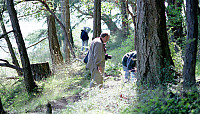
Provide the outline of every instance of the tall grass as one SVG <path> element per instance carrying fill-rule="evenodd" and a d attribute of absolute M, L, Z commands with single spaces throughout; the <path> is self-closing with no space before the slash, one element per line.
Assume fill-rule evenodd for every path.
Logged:
<path fill-rule="evenodd" d="M 76 62 L 70 65 L 62 66 L 60 66 L 60 67 L 55 74 L 48 78 L 43 80 L 39 81 L 36 82 L 41 92 L 36 94 L 31 95 L 27 93 L 24 83 L 22 78 L 18 80 L 9 80 L 3 79 L 1 84 L 0 85 L 0 94 L 5 110 L 6 110 L 12 113 L 24 113 L 28 111 L 34 111 L 39 107 L 45 107 L 45 104 L 49 101 L 60 99 L 63 97 L 66 97 L 77 93 L 81 91 L 83 87 L 84 87 L 88 86 L 88 82 L 82 80 L 85 80 L 84 75 L 85 67 L 82 66 L 80 62 Z"/>
<path fill-rule="evenodd" d="M 11 75 L 16 74 L 16 71 L 12 71 L 8 69 L 0 68 L 1 70 L 0 90 L 0 94 L 3 105 L 5 110 L 11 113 L 45 113 L 46 104 L 49 102 L 57 101 L 63 98 L 67 98 L 71 96 L 79 94 L 81 96 L 81 100 L 74 102 L 70 102 L 66 105 L 64 109 L 54 109 L 54 113 L 64 113 L 62 114 L 70 113 L 74 113 L 81 114 L 88 113 L 92 114 L 105 113 L 107 114 L 112 113 L 167 113 L 179 112 L 186 113 L 187 111 L 191 113 L 194 112 L 199 112 L 198 108 L 199 108 L 199 99 L 196 94 L 188 93 L 187 96 L 184 96 L 180 93 L 182 89 L 181 84 L 177 86 L 175 90 L 170 93 L 170 89 L 164 90 L 159 88 L 155 90 L 146 90 L 141 87 L 139 87 L 134 83 L 124 83 L 122 79 L 124 72 L 122 72 L 121 59 L 124 54 L 134 49 L 134 42 L 132 34 L 128 39 L 123 40 L 116 36 L 111 37 L 110 41 L 107 45 L 107 53 L 112 55 L 112 59 L 107 61 L 105 70 L 107 74 L 114 77 L 106 77 L 104 84 L 104 89 L 99 89 L 95 88 L 91 89 L 89 88 L 90 76 L 89 71 L 86 71 L 85 64 L 79 61 L 75 61 L 71 64 L 60 66 L 52 76 L 46 79 L 36 82 L 41 92 L 40 93 L 31 95 L 26 92 L 25 86 L 23 82 L 23 78 L 15 80 L 6 79 L 6 77 Z M 200 65 L 198 60 L 196 67 L 196 76 L 199 77 L 200 73 L 199 71 Z M 182 66 L 182 61 L 180 58 L 180 62 Z"/>

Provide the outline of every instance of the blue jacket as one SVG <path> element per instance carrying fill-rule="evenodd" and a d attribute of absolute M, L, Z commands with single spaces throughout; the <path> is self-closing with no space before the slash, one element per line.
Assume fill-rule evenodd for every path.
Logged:
<path fill-rule="evenodd" d="M 89 40 L 88 33 L 86 31 L 82 30 L 81 29 L 82 33 L 81 31 L 81 36 L 80 36 L 83 41 Z"/>
<path fill-rule="evenodd" d="M 124 66 L 128 68 L 128 70 L 132 70 L 135 66 L 136 68 L 136 56 L 137 52 L 135 51 L 127 53 L 123 56 L 122 61 L 122 63 Z"/>

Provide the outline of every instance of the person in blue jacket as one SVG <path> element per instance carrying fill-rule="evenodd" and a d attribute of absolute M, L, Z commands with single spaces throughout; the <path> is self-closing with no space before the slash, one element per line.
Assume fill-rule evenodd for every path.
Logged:
<path fill-rule="evenodd" d="M 88 42 L 89 38 L 88 34 L 86 30 L 86 27 L 84 27 L 84 30 L 81 30 L 81 34 L 80 38 L 82 39 L 82 44 L 81 51 L 83 51 L 84 47 L 86 52 L 88 49 Z"/>
<path fill-rule="evenodd" d="M 130 79 L 130 72 L 131 74 L 131 78 L 134 82 L 136 79 L 135 74 L 137 69 L 136 66 L 136 59 L 137 61 L 136 56 L 137 52 L 136 51 L 132 51 L 127 53 L 123 56 L 122 61 L 123 70 L 125 71 L 125 82 L 124 80 L 125 83 L 129 81 Z"/>

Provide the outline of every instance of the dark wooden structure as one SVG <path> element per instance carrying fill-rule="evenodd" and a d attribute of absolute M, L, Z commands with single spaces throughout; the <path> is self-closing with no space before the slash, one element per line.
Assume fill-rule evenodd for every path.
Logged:
<path fill-rule="evenodd" d="M 43 80 L 41 79 L 46 78 L 50 76 L 51 74 L 51 72 L 50 67 L 48 62 L 44 63 L 41 63 L 31 64 L 31 68 L 34 80 L 36 81 Z"/>

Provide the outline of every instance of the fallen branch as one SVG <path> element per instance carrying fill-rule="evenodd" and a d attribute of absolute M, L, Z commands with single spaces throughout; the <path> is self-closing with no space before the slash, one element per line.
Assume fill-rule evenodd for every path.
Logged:
<path fill-rule="evenodd" d="M 4 63 L 0 63 L 0 66 L 12 68 L 17 70 L 23 72 L 23 69 L 17 66 L 13 65 L 10 64 L 7 60 L 1 59 L 0 60 L 1 61 L 6 62 Z"/>
<path fill-rule="evenodd" d="M 6 77 L 6 79 L 19 79 L 19 77 L 14 76 L 12 77 Z"/>
<path fill-rule="evenodd" d="M 37 42 L 31 45 L 26 48 L 27 49 L 34 46 L 38 44 L 47 38 L 48 37 L 44 38 Z"/>

